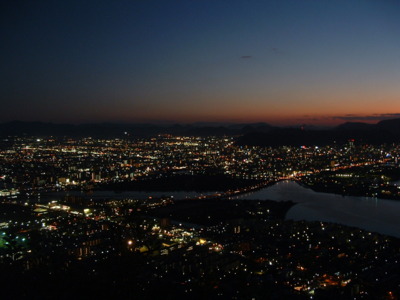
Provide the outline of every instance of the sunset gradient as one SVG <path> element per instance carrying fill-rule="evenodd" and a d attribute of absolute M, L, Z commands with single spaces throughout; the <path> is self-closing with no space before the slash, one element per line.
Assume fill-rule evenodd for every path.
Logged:
<path fill-rule="evenodd" d="M 188 123 L 200 121 L 225 122 L 266 122 L 277 125 L 313 124 L 318 125 L 333 125 L 349 121 L 376 122 L 380 120 L 400 116 L 400 1 L 337 0 L 323 1 L 139 1 L 11 1 L 2 8 L 0 32 L 3 42 L 0 48 L 2 71 L 0 85 L 2 107 L 1 122 L 13 120 L 80 123 L 91 122 L 177 122 Z"/>

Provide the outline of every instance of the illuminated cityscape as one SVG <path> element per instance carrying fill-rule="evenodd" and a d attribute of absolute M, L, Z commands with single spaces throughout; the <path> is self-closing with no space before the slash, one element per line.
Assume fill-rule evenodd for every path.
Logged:
<path fill-rule="evenodd" d="M 237 146 L 234 137 L 221 136 L 200 137 L 160 135 L 151 138 L 123 139 L 8 137 L 2 141 L 1 160 L 1 263 L 11 271 L 6 276 L 34 276 L 40 269 L 40 278 L 58 286 L 59 276 L 75 276 L 99 287 L 89 293 L 102 294 L 117 289 L 121 297 L 130 291 L 148 298 L 167 292 L 176 297 L 249 299 L 280 296 L 304 298 L 351 297 L 358 299 L 397 297 L 399 289 L 400 242 L 396 238 L 342 225 L 318 221 L 295 221 L 285 218 L 286 213 L 297 201 L 278 202 L 266 199 L 240 200 L 241 195 L 265 189 L 279 181 L 292 180 L 315 190 L 350 195 L 399 199 L 400 189 L 393 180 L 400 178 L 398 159 L 400 152 L 398 145 L 359 145 L 353 141 L 340 145 L 305 147 L 284 146 L 277 147 Z M 74 287 L 64 295 L 84 289 L 66 278 L 67 285 Z M 27 284 L 45 289 L 42 282 L 31 279 Z M 172 196 L 177 191 L 183 191 L 181 198 Z M 141 191 L 147 191 L 150 195 L 143 196 Z M 27 295 L 24 289 L 19 296 Z"/>

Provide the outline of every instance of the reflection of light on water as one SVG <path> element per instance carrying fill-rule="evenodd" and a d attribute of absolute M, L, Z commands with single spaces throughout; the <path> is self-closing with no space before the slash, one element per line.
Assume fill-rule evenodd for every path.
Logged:
<path fill-rule="evenodd" d="M 335 194 L 316 192 L 297 183 L 292 181 L 282 181 L 274 185 L 250 194 L 241 195 L 240 199 L 244 199 L 286 201 L 292 201 L 298 203 L 289 210 L 286 216 L 287 219 L 315 221 L 326 221 L 360 228 L 394 236 L 400 237 L 400 205 L 400 201 L 388 200 L 369 197 L 344 196 Z"/>
<path fill-rule="evenodd" d="M 359 197 L 363 200 L 361 201 L 364 201 L 366 205 L 370 205 L 371 206 L 377 207 L 380 199 L 375 197 Z"/>

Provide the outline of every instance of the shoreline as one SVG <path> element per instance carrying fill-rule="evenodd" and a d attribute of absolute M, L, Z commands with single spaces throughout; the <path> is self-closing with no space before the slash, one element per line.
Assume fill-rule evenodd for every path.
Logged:
<path fill-rule="evenodd" d="M 400 201 L 400 197 L 393 197 L 382 195 L 378 196 L 380 197 L 375 197 L 371 196 L 361 193 L 344 193 L 339 191 L 339 187 L 338 189 L 327 189 L 323 187 L 321 186 L 323 185 L 311 185 L 301 180 L 297 180 L 295 179 L 293 180 L 289 179 L 287 180 L 296 182 L 303 187 L 311 190 L 318 193 L 323 193 L 339 195 L 343 197 L 349 196 L 352 197 L 361 197 L 373 199 L 378 199 L 396 201 Z"/>

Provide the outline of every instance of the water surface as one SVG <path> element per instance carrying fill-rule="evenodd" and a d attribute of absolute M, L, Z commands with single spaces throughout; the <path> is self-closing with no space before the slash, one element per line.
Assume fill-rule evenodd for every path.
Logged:
<path fill-rule="evenodd" d="M 46 200 L 62 200 L 66 196 L 73 196 L 92 199 L 95 200 L 110 199 L 114 199 L 118 200 L 123 199 L 132 199 L 145 200 L 150 198 L 171 197 L 177 200 L 189 199 L 205 195 L 214 194 L 218 192 L 207 192 L 185 191 L 126 191 L 122 192 L 108 191 L 93 191 L 92 193 L 88 193 L 80 191 L 70 191 L 64 192 L 55 192 L 43 194 L 41 198 L 46 198 Z"/>
<path fill-rule="evenodd" d="M 400 201 L 373 198 L 367 197 L 343 196 L 336 194 L 316 192 L 297 183 L 292 181 L 281 181 L 274 185 L 256 192 L 244 195 L 239 199 L 268 199 L 278 201 L 286 201 L 290 200 L 298 203 L 289 210 L 286 216 L 286 219 L 316 221 L 324 221 L 337 223 L 356 227 L 370 231 L 400 237 Z"/>

